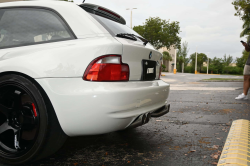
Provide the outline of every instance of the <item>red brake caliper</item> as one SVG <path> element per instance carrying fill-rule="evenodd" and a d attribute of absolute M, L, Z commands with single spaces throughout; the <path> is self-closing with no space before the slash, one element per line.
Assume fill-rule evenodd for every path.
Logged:
<path fill-rule="evenodd" d="M 35 117 L 37 117 L 37 113 L 36 108 L 33 102 L 32 104 L 33 112 Z"/>

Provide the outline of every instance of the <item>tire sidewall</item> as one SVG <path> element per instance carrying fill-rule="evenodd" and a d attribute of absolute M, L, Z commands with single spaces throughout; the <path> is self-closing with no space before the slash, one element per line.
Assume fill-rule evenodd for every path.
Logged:
<path fill-rule="evenodd" d="M 17 157 L 13 157 L 3 156 L 0 153 L 0 160 L 4 162 L 4 163 L 13 164 L 19 164 L 26 163 L 33 160 L 39 153 L 39 152 L 42 148 L 45 141 L 46 135 L 48 128 L 48 122 L 49 124 L 47 110 L 45 102 L 39 90 L 31 81 L 24 77 L 23 76 L 11 74 L 12 75 L 8 75 L 0 77 L 0 87 L 2 84 L 9 83 L 14 83 L 19 85 L 23 87 L 27 91 L 34 101 L 36 106 L 36 110 L 38 111 L 39 115 L 39 130 L 34 144 L 32 148 L 27 152 L 21 156 Z"/>

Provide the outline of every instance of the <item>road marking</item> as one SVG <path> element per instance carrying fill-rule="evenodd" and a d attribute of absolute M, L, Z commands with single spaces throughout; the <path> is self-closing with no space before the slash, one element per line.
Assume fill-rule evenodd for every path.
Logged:
<path fill-rule="evenodd" d="M 204 91 L 234 91 L 240 88 L 238 87 L 181 87 L 171 86 L 170 84 L 170 90 L 177 90 L 182 91 L 189 90 Z"/>
<path fill-rule="evenodd" d="M 170 84 L 172 88 L 173 87 L 188 87 L 190 86 L 187 86 L 191 84 Z M 201 87 L 205 87 L 208 85 L 206 84 L 194 84 L 196 85 L 192 84 L 191 85 L 190 87 L 195 87 L 199 86 Z"/>
<path fill-rule="evenodd" d="M 228 155 L 231 154 L 238 154 L 244 156 L 250 157 L 250 156 L 240 153 L 227 153 Z"/>

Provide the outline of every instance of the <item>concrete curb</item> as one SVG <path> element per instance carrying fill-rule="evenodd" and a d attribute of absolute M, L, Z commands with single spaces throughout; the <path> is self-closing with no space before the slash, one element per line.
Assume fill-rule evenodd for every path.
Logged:
<path fill-rule="evenodd" d="M 243 82 L 243 80 L 199 80 L 201 81 L 197 81 L 200 82 Z"/>
<path fill-rule="evenodd" d="M 217 166 L 235 166 L 239 165 L 240 166 L 250 166 L 250 121 L 246 120 L 237 120 L 233 122 L 227 138 L 226 142 L 219 161 Z"/>

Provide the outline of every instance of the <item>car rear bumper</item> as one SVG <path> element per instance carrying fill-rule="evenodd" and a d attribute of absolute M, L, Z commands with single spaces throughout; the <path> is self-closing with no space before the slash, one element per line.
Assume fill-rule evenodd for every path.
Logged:
<path fill-rule="evenodd" d="M 169 95 L 169 85 L 161 80 L 149 81 L 144 82 L 140 81 L 120 82 L 93 82 L 83 81 L 82 78 L 47 78 L 45 79 L 37 79 L 37 81 L 45 91 L 50 99 L 62 128 L 66 134 L 70 136 L 87 135 L 101 134 L 125 129 L 133 123 L 135 119 L 141 115 L 150 113 L 154 116 L 164 115 L 165 114 L 153 113 L 167 104 L 167 99 Z"/>

